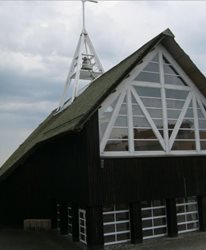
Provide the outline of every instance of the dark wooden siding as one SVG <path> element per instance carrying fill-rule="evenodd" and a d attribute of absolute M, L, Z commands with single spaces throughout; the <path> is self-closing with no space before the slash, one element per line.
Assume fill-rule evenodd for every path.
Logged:
<path fill-rule="evenodd" d="M 195 157 L 159 157 L 153 158 L 113 159 L 104 159 L 104 169 L 102 169 L 103 181 L 103 203 L 126 202 L 131 202 L 139 200 L 148 200 L 164 198 L 181 197 L 188 195 L 188 196 L 195 195 L 206 195 L 206 157 L 197 156 Z"/>

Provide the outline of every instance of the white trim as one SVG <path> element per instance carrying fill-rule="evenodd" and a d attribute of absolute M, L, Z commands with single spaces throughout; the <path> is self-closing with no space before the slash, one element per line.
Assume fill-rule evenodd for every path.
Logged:
<path fill-rule="evenodd" d="M 192 99 L 193 105 L 193 110 L 194 124 L 195 138 L 196 146 L 196 150 L 199 152 L 201 150 L 200 146 L 200 142 L 199 127 L 198 114 L 197 107 L 196 98 L 194 94 Z"/>
<path fill-rule="evenodd" d="M 132 108 L 133 109 L 131 97 L 131 92 L 129 87 L 127 90 L 127 107 L 128 123 L 128 138 L 129 150 L 130 152 L 134 152 L 134 140 L 133 123 L 133 112 Z"/>

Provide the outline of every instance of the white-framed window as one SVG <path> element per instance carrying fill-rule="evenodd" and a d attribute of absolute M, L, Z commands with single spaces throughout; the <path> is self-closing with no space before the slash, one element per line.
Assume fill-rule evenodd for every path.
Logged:
<path fill-rule="evenodd" d="M 68 206 L 68 234 L 72 236 L 72 207 Z"/>
<path fill-rule="evenodd" d="M 196 197 L 189 197 L 187 198 L 180 198 L 176 199 L 177 220 L 178 229 L 178 233 L 180 234 L 189 232 L 194 231 L 198 231 L 199 229 L 199 222 L 198 209 L 198 205 Z"/>
<path fill-rule="evenodd" d="M 123 243 L 130 242 L 130 223 L 129 210 L 128 206 L 124 205 L 113 205 L 115 206 L 105 207 L 103 209 L 103 216 L 104 236 L 104 245 L 109 245 Z"/>
<path fill-rule="evenodd" d="M 166 50 L 161 46 L 159 46 L 145 57 L 142 63 L 137 66 L 130 74 L 104 102 L 99 110 L 100 151 L 102 156 L 124 156 L 165 155 L 206 154 L 206 100 L 194 84 Z"/>
<path fill-rule="evenodd" d="M 87 239 L 86 224 L 86 210 L 80 209 L 79 210 L 79 240 L 85 244 L 87 244 Z"/>
<path fill-rule="evenodd" d="M 142 216 L 142 225 L 143 235 L 143 239 L 147 239 L 161 237 L 167 235 L 167 223 L 166 208 L 165 201 L 157 200 L 153 201 L 143 201 L 141 210 Z"/>

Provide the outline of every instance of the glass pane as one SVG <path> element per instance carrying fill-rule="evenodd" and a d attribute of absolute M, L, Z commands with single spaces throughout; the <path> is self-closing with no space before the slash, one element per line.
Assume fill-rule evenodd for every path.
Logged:
<path fill-rule="evenodd" d="M 146 119 L 147 118 L 141 117 L 133 117 L 133 126 L 136 127 L 150 127 L 150 125 Z"/>
<path fill-rule="evenodd" d="M 147 109 L 147 110 L 152 118 L 162 118 L 162 110 L 160 109 Z"/>
<path fill-rule="evenodd" d="M 160 78 L 158 73 L 151 73 L 145 72 L 141 72 L 135 79 L 135 80 L 140 81 L 151 82 L 155 82 L 159 83 L 160 82 Z"/>
<path fill-rule="evenodd" d="M 110 136 L 110 139 L 128 139 L 128 129 L 126 128 L 113 128 Z"/>
<path fill-rule="evenodd" d="M 202 109 L 197 109 L 199 119 L 200 118 L 205 118 L 201 110 Z"/>
<path fill-rule="evenodd" d="M 182 109 L 183 105 L 184 105 L 185 101 L 177 100 L 167 100 L 167 108 L 176 109 Z"/>
<path fill-rule="evenodd" d="M 163 120 L 161 119 L 153 119 L 153 121 L 158 129 L 162 129 L 163 127 Z"/>
<path fill-rule="evenodd" d="M 198 223 L 197 222 L 195 223 L 191 223 L 187 224 L 187 228 L 190 229 L 198 229 Z"/>
<path fill-rule="evenodd" d="M 103 136 L 109 122 L 114 110 L 114 108 L 116 105 L 117 101 L 119 97 L 110 105 L 110 106 L 106 108 L 105 112 L 100 116 L 99 115 L 100 131 L 100 138 L 101 140 Z"/>
<path fill-rule="evenodd" d="M 178 119 L 179 116 L 181 112 L 181 110 L 167 110 L 168 119 Z"/>
<path fill-rule="evenodd" d="M 115 225 L 104 225 L 104 233 L 110 233 L 115 231 Z"/>
<path fill-rule="evenodd" d="M 185 118 L 193 118 L 193 109 L 192 108 L 188 108 L 188 109 L 185 115 Z"/>
<path fill-rule="evenodd" d="M 177 135 L 176 138 L 177 139 L 195 139 L 195 132 L 192 130 L 179 130 Z"/>
<path fill-rule="evenodd" d="M 184 224 L 182 225 L 178 225 L 178 231 L 185 231 L 186 229 L 186 225 Z"/>
<path fill-rule="evenodd" d="M 198 218 L 197 213 L 191 213 L 193 214 L 188 214 L 186 215 L 188 223 L 190 221 L 192 221 L 198 220 Z"/>
<path fill-rule="evenodd" d="M 186 221 L 186 219 L 185 215 L 178 215 L 178 216 L 177 220 L 178 218 L 178 223 L 181 223 Z"/>
<path fill-rule="evenodd" d="M 185 100 L 189 93 L 188 91 L 179 90 L 167 89 L 166 90 L 166 98 L 176 99 L 180 99 Z"/>
<path fill-rule="evenodd" d="M 122 104 L 120 109 L 119 114 L 124 115 L 128 114 L 127 113 L 127 105 L 126 104 Z"/>
<path fill-rule="evenodd" d="M 166 225 L 166 218 L 157 218 L 159 219 L 155 219 L 154 222 L 154 226 L 157 226 Z"/>
<path fill-rule="evenodd" d="M 118 242 L 119 241 L 126 240 L 130 239 L 130 234 L 128 233 L 124 233 L 122 234 L 118 234 L 117 237 Z"/>
<path fill-rule="evenodd" d="M 206 120 L 200 119 L 199 120 L 199 129 L 206 129 Z"/>
<path fill-rule="evenodd" d="M 159 59 L 158 54 L 150 61 L 155 62 L 159 62 Z"/>
<path fill-rule="evenodd" d="M 147 71 L 152 72 L 159 73 L 159 64 L 154 62 L 150 62 L 143 70 L 143 71 Z"/>
<path fill-rule="evenodd" d="M 133 115 L 142 115 L 143 117 L 143 113 L 140 108 L 139 105 L 137 105 L 133 104 L 132 107 Z"/>
<path fill-rule="evenodd" d="M 170 75 L 164 75 L 165 83 L 166 84 L 183 85 L 181 86 L 185 85 L 185 84 L 181 77 L 180 76 Z"/>
<path fill-rule="evenodd" d="M 162 106 L 161 99 L 157 99 L 149 98 L 143 97 L 145 98 L 141 98 L 142 101 L 146 108 L 147 107 L 152 107 L 161 108 Z"/>
<path fill-rule="evenodd" d="M 134 87 L 137 92 L 139 96 L 154 97 L 158 97 L 160 98 L 161 96 L 160 89 L 158 88 L 144 87 L 134 86 Z"/>
<path fill-rule="evenodd" d="M 152 217 L 152 212 L 149 208 L 148 210 L 143 210 L 141 211 L 142 217 L 143 218 Z"/>
<path fill-rule="evenodd" d="M 164 228 L 158 228 L 154 229 L 154 235 L 159 235 L 166 234 L 167 231 L 165 230 L 167 230 L 166 227 L 162 227 Z"/>
<path fill-rule="evenodd" d="M 114 214 L 105 214 L 103 217 L 104 222 L 113 222 L 114 220 Z"/>
<path fill-rule="evenodd" d="M 134 131 L 134 139 L 156 139 L 156 138 L 155 134 L 154 134 L 152 129 L 139 129 L 135 128 Z"/>
<path fill-rule="evenodd" d="M 190 129 L 194 129 L 194 120 L 185 119 L 187 120 L 184 119 L 182 123 L 180 128 L 188 129 L 186 128 Z"/>
<path fill-rule="evenodd" d="M 166 64 L 164 64 L 164 72 L 165 74 L 169 74 L 178 75 L 178 74 L 172 65 Z"/>
<path fill-rule="evenodd" d="M 117 221 L 125 220 L 129 220 L 129 213 L 125 212 L 123 213 L 117 213 L 116 216 Z"/>
<path fill-rule="evenodd" d="M 128 142 L 126 139 L 125 141 L 121 140 L 123 141 L 119 140 L 118 141 L 112 140 L 108 140 L 107 144 L 105 148 L 105 151 L 128 151 Z"/>
<path fill-rule="evenodd" d="M 142 227 L 144 228 L 148 228 L 154 226 L 152 224 L 152 220 L 150 219 L 148 220 L 143 220 L 142 223 Z"/>
<path fill-rule="evenodd" d="M 104 236 L 104 241 L 105 243 L 110 242 L 115 242 L 115 235 L 110 235 L 108 236 Z"/>
<path fill-rule="evenodd" d="M 206 150 L 206 141 L 200 141 L 201 150 Z"/>
<path fill-rule="evenodd" d="M 159 208 L 157 209 L 153 209 L 153 213 L 155 217 L 156 216 L 165 215 L 166 211 L 165 208 Z"/>
<path fill-rule="evenodd" d="M 118 232 L 121 231 L 126 231 L 130 230 L 129 223 L 122 223 L 120 224 L 116 224 L 116 227 Z"/>
<path fill-rule="evenodd" d="M 134 143 L 135 151 L 150 151 L 148 150 L 155 151 L 162 150 L 162 148 L 160 144 L 159 145 L 159 141 L 136 141 L 135 139 Z"/>
<path fill-rule="evenodd" d="M 143 237 L 152 236 L 153 234 L 153 230 L 144 230 L 143 233 Z"/>
<path fill-rule="evenodd" d="M 195 150 L 196 148 L 195 141 L 175 141 L 173 145 L 172 150 Z"/>
<path fill-rule="evenodd" d="M 118 116 L 117 118 L 114 126 L 121 127 L 127 127 L 127 116 Z"/>

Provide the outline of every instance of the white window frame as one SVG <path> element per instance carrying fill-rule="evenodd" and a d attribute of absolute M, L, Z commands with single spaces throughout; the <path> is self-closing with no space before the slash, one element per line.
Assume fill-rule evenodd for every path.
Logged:
<path fill-rule="evenodd" d="M 83 242 L 81 243 L 87 244 L 87 235 L 86 220 L 86 210 L 83 209 L 79 209 L 79 238 L 80 242 Z M 83 214 L 83 218 L 81 218 L 81 214 Z M 81 233 L 81 228 L 84 231 L 82 232 Z"/>
<path fill-rule="evenodd" d="M 151 217 L 142 217 L 142 222 L 144 221 L 151 220 L 152 222 L 152 226 L 150 227 L 142 227 L 143 232 L 149 230 L 153 231 L 152 232 L 152 235 L 147 236 L 143 236 L 143 239 L 148 239 L 162 237 L 167 235 L 167 212 L 165 203 L 164 205 L 157 206 L 153 205 L 153 203 L 151 200 L 151 206 L 147 207 L 145 207 L 141 208 L 141 211 L 146 211 L 150 210 L 151 212 Z M 154 224 L 155 219 L 161 219 L 159 218 L 164 218 L 166 222 L 166 223 L 162 225 L 156 226 Z M 163 209 L 165 210 L 165 214 L 164 215 L 160 215 L 156 216 L 154 214 L 154 210 L 158 210 L 159 209 Z M 157 234 L 155 233 L 155 229 L 159 229 L 157 228 L 166 228 L 166 232 L 165 233 Z"/>
<path fill-rule="evenodd" d="M 114 220 L 110 222 L 103 222 L 103 226 L 110 225 L 114 225 L 115 230 L 113 231 L 115 232 L 105 233 L 104 232 L 104 236 L 108 236 L 113 235 L 115 238 L 115 240 L 110 242 L 105 242 L 104 244 L 105 246 L 117 244 L 129 242 L 131 241 L 130 227 L 130 216 L 129 209 L 121 210 L 117 210 L 115 204 L 112 211 L 103 212 L 103 221 L 104 219 L 104 215 L 112 214 L 114 216 Z M 128 213 L 129 217 L 127 220 L 123 220 L 117 221 L 116 215 L 123 213 Z M 117 224 L 125 224 L 125 223 L 129 224 L 129 230 L 122 231 L 118 231 L 117 226 Z M 130 236 L 130 238 L 128 239 L 122 240 L 118 240 L 117 236 L 121 234 L 129 234 Z"/>
<path fill-rule="evenodd" d="M 71 237 L 72 235 L 72 207 L 70 206 L 68 206 L 67 210 L 68 208 L 68 228 L 69 230 L 68 229 L 69 233 L 68 233 Z"/>
<path fill-rule="evenodd" d="M 99 111 L 99 117 L 104 112 L 108 105 L 114 101 L 114 98 L 118 98 L 117 102 L 110 120 L 107 126 L 101 141 L 100 144 L 100 154 L 104 157 L 132 157 L 137 156 L 141 157 L 150 156 L 167 156 L 190 155 L 206 155 L 206 150 L 201 150 L 200 145 L 199 130 L 197 109 L 195 109 L 198 103 L 205 118 L 206 118 L 206 112 L 203 106 L 204 104 L 206 107 L 206 99 L 200 92 L 169 53 L 162 45 L 158 45 L 155 49 L 146 56 L 141 63 L 132 70 L 125 80 L 116 88 L 115 92 L 108 97 L 103 103 L 101 108 Z M 152 151 L 135 151 L 134 146 L 133 118 L 131 100 L 131 94 L 134 96 L 146 119 L 149 123 L 156 137 L 162 148 L 162 150 Z M 128 131 L 128 151 L 104 151 L 104 150 L 109 138 L 123 101 L 125 97 L 127 101 Z M 161 93 L 162 111 L 163 133 L 164 137 L 162 137 L 155 124 L 148 112 L 137 93 L 134 89 L 133 85 L 137 86 L 159 88 Z M 194 129 L 196 150 L 172 150 L 173 143 L 175 142 L 176 137 L 191 101 L 192 103 L 194 118 Z M 183 90 L 188 91 L 188 95 L 184 103 L 183 107 L 174 127 L 170 138 L 168 138 L 168 121 L 167 114 L 166 93 L 166 89 Z M 157 53 L 159 56 L 159 61 L 160 83 L 142 82 L 134 80 L 137 76 L 152 59 Z M 163 55 L 171 64 L 188 86 L 174 85 L 164 83 L 163 64 Z"/>
<path fill-rule="evenodd" d="M 178 230 L 178 233 L 181 234 L 196 231 L 200 230 L 199 229 L 199 219 L 198 208 L 198 204 L 196 198 L 197 197 L 191 197 L 195 201 L 189 201 L 189 202 L 184 198 L 182 198 L 182 202 L 180 203 L 176 203 L 176 207 L 183 207 L 184 211 L 180 213 L 177 212 L 177 226 L 184 225 L 185 225 L 186 229 L 184 230 Z M 190 205 L 195 205 L 197 208 L 197 210 L 193 211 L 185 211 L 187 210 L 187 206 L 189 206 Z M 188 220 L 187 217 L 188 214 L 193 214 L 197 215 L 197 219 L 193 220 Z M 198 225 L 197 227 L 192 228 L 188 229 L 188 224 L 191 224 L 194 223 Z M 184 216 L 185 220 L 184 222 L 178 222 L 178 217 L 180 216 Z"/>

